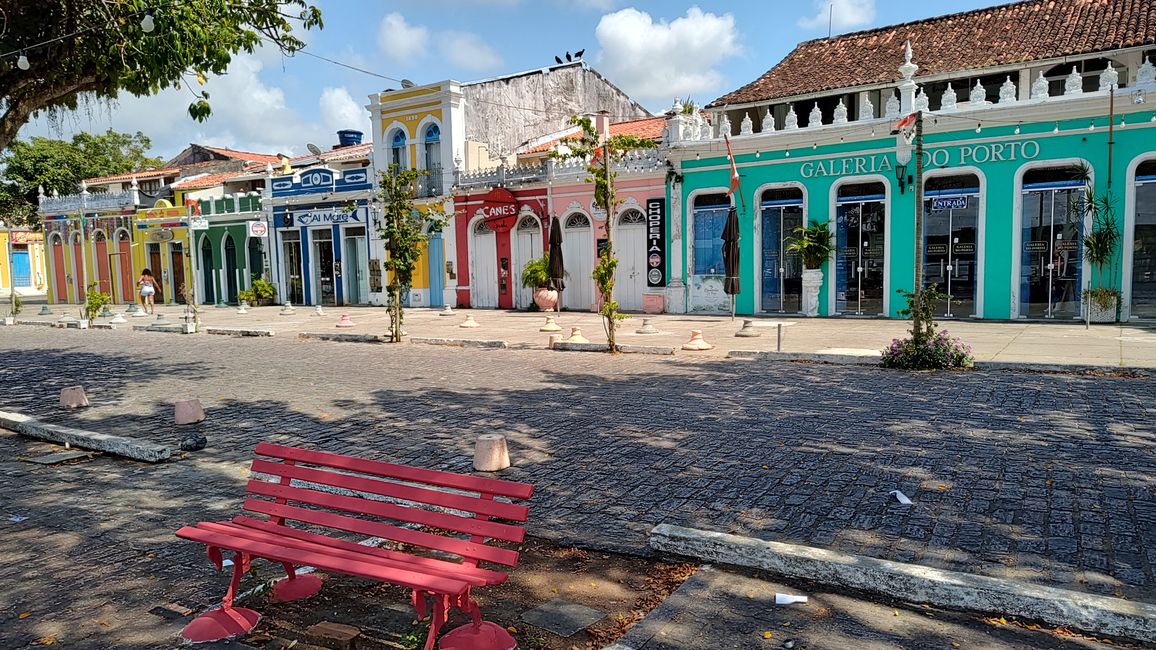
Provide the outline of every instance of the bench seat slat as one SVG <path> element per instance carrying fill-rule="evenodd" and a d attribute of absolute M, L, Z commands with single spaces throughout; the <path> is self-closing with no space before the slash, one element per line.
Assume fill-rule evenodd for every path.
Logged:
<path fill-rule="evenodd" d="M 229 522 L 200 522 L 197 526 L 201 529 L 293 549 L 321 553 L 335 557 L 371 563 L 389 568 L 407 570 L 433 576 L 461 580 L 476 586 L 484 586 L 487 581 L 479 576 L 470 574 L 466 571 L 454 571 L 449 568 L 434 569 L 425 567 L 418 567 L 403 560 L 390 559 L 354 549 L 343 549 L 331 544 L 299 539 L 295 537 Z M 449 567 L 469 569 L 457 564 L 447 563 Z M 362 546 L 362 551 L 370 551 L 372 547 Z"/>
<path fill-rule="evenodd" d="M 401 527 L 376 521 L 363 520 L 335 513 L 279 504 L 259 499 L 247 499 L 242 506 L 246 511 L 293 520 L 309 524 L 382 538 L 401 543 L 462 556 L 470 559 L 515 567 L 519 556 L 516 551 L 493 547 L 468 541 Z"/>
<path fill-rule="evenodd" d="M 249 517 L 237 516 L 230 522 L 241 527 L 269 533 L 281 537 L 285 537 L 361 554 L 374 556 L 404 566 L 408 566 L 425 573 L 472 580 L 481 580 L 480 584 L 501 584 L 508 576 L 504 573 L 439 559 L 417 556 L 374 546 L 369 546 L 313 533 L 264 520 Z"/>
<path fill-rule="evenodd" d="M 519 543 L 524 539 L 525 531 L 522 527 L 460 516 L 390 503 L 349 496 L 338 495 L 305 488 L 294 487 L 257 480 L 250 480 L 247 487 L 249 493 L 361 514 L 367 514 L 399 521 L 449 530 L 476 536 L 481 536 Z"/>
<path fill-rule="evenodd" d="M 467 495 L 455 494 L 382 480 L 275 462 L 256 458 L 252 464 L 251 471 L 272 475 L 400 499 L 417 503 L 432 505 L 514 521 L 526 521 L 529 510 L 527 506 L 489 500 Z"/>
<path fill-rule="evenodd" d="M 271 560 L 301 565 L 394 583 L 413 589 L 446 594 L 459 594 L 466 588 L 468 583 L 462 580 L 434 576 L 407 570 L 386 567 L 373 563 L 336 557 L 332 555 L 287 547 L 281 545 L 256 541 L 230 534 L 204 529 L 198 526 L 185 526 L 175 533 L 180 537 L 220 548 L 228 549 Z"/>
<path fill-rule="evenodd" d="M 414 482 L 526 500 L 532 496 L 533 486 L 529 484 L 412 467 L 408 466 L 280 445 L 262 442 L 256 448 L 257 455 L 294 461 Z"/>

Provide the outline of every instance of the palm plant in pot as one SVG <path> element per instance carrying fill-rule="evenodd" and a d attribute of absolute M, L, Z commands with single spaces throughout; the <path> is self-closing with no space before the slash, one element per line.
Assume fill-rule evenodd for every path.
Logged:
<path fill-rule="evenodd" d="M 1098 197 L 1089 189 L 1082 198 L 1084 210 L 1090 218 L 1090 229 L 1084 234 L 1083 241 L 1084 255 L 1094 270 L 1087 289 L 1082 294 L 1085 305 L 1086 324 L 1091 322 L 1104 323 L 1115 322 L 1120 293 L 1115 287 L 1115 271 L 1114 260 L 1120 237 L 1111 195 L 1107 194 Z M 1098 276 L 1103 282 L 1104 268 L 1110 268 L 1110 275 L 1107 279 L 1107 286 L 1096 286 Z"/>
<path fill-rule="evenodd" d="M 794 230 L 794 237 L 787 247 L 787 251 L 798 255 L 803 262 L 804 268 L 802 279 L 802 312 L 809 317 L 818 316 L 819 294 L 823 281 L 822 264 L 827 261 L 833 249 L 832 234 L 827 224 L 818 222 L 798 227 Z"/>
<path fill-rule="evenodd" d="M 533 301 L 541 311 L 553 311 L 557 305 L 558 299 L 558 291 L 549 288 L 550 281 L 549 272 L 549 253 L 547 252 L 540 258 L 535 258 L 526 263 L 521 274 L 521 283 L 523 287 L 533 289 Z"/>

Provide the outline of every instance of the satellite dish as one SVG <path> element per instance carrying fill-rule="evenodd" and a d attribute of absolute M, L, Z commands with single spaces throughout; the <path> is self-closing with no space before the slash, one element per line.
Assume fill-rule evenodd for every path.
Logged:
<path fill-rule="evenodd" d="M 322 150 L 316 145 L 311 143 L 307 143 L 307 148 L 313 155 L 318 155 L 322 154 Z"/>
<path fill-rule="evenodd" d="M 403 88 L 413 88 L 416 84 L 412 81 L 408 79 L 404 79 L 400 82 L 402 87 Z"/>

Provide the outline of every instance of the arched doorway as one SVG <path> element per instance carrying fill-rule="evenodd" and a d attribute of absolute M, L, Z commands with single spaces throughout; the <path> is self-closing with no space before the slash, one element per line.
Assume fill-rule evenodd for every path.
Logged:
<path fill-rule="evenodd" d="M 62 236 L 58 233 L 53 233 L 49 239 L 50 257 L 53 276 L 53 295 L 55 303 L 67 303 L 69 299 L 69 275 L 67 271 L 65 256 L 65 248 Z"/>
<path fill-rule="evenodd" d="M 108 243 L 105 233 L 101 230 L 96 230 L 93 235 L 93 246 L 94 260 L 93 265 L 96 272 L 96 279 L 98 286 L 98 291 L 112 296 L 113 292 Z"/>
<path fill-rule="evenodd" d="M 82 247 L 82 235 L 78 232 L 73 232 L 71 236 L 71 250 L 72 264 L 73 292 L 76 303 L 83 303 L 87 294 L 87 278 L 84 266 L 84 257 Z"/>
<path fill-rule="evenodd" d="M 563 225 L 563 242 L 562 246 L 564 265 L 567 272 L 566 287 L 562 294 L 564 308 L 583 311 L 590 311 L 595 303 L 592 275 L 594 263 L 594 250 L 592 225 L 589 217 L 580 213 L 573 213 L 565 218 Z"/>
<path fill-rule="evenodd" d="M 249 237 L 247 244 L 247 270 L 248 276 L 245 280 L 247 285 L 250 286 L 253 278 L 259 278 L 264 276 L 264 266 L 265 262 L 264 247 L 265 238 L 259 237 Z"/>
<path fill-rule="evenodd" d="M 114 256 L 115 260 L 115 274 L 117 282 L 120 301 L 130 305 L 135 299 L 135 285 L 133 276 L 130 235 L 127 229 L 122 228 L 115 231 L 115 241 L 116 252 Z"/>
<path fill-rule="evenodd" d="M 636 209 L 629 209 L 620 215 L 614 233 L 614 252 L 619 262 L 616 270 L 614 295 L 623 311 L 642 311 L 642 297 L 646 287 L 647 254 L 646 237 L 646 219 L 642 212 Z"/>
<path fill-rule="evenodd" d="M 797 187 L 781 187 L 768 189 L 762 193 L 760 207 L 761 270 L 760 275 L 760 307 L 763 312 L 784 313 L 796 313 L 801 310 L 802 264 L 798 254 L 789 252 L 788 247 L 794 236 L 794 230 L 804 224 L 804 198 L 802 190 Z"/>
<path fill-rule="evenodd" d="M 474 226 L 472 235 L 471 258 L 473 270 L 470 286 L 471 296 L 471 306 L 475 308 L 498 308 L 498 298 L 497 246 L 495 233 L 483 220 L 479 220 Z"/>
<path fill-rule="evenodd" d="M 542 257 L 544 253 L 542 232 L 542 228 L 536 216 L 524 215 L 519 221 L 516 229 L 513 256 L 514 262 L 511 271 L 513 283 L 517 288 L 515 292 L 515 309 L 526 309 L 532 302 L 533 288 L 522 287 L 520 279 L 522 271 L 528 262 L 534 259 Z"/>
<path fill-rule="evenodd" d="M 441 229 L 430 226 L 427 242 L 427 252 L 429 284 L 429 306 L 434 307 L 442 307 L 445 303 L 444 297 L 445 281 L 445 252 Z"/>
<path fill-rule="evenodd" d="M 234 240 L 230 234 L 226 234 L 223 241 L 223 267 L 225 275 L 225 301 L 229 303 L 237 303 L 239 290 L 238 277 L 237 252 Z"/>
<path fill-rule="evenodd" d="M 213 259 L 213 251 L 210 239 L 207 235 L 202 235 L 199 249 L 200 253 L 198 257 L 200 266 L 202 285 L 202 304 L 216 304 L 216 286 Z"/>

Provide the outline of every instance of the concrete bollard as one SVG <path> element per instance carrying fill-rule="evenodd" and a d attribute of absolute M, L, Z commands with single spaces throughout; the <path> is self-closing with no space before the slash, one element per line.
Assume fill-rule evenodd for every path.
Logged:
<path fill-rule="evenodd" d="M 42 306 L 38 314 L 39 316 L 51 315 L 52 313 L 48 305 L 42 305 Z"/>
<path fill-rule="evenodd" d="M 248 310 L 249 306 L 246 300 L 241 300 L 238 308 L 236 312 L 239 315 L 243 315 L 248 314 Z"/>
<path fill-rule="evenodd" d="M 555 318 L 552 316 L 546 316 L 546 321 L 544 325 L 540 328 L 539 332 L 559 332 L 563 329 L 555 322 Z"/>
<path fill-rule="evenodd" d="M 174 411 L 175 424 L 180 425 L 193 424 L 205 420 L 205 414 L 202 405 L 198 399 L 176 401 Z"/>
<path fill-rule="evenodd" d="M 703 338 L 701 330 L 692 330 L 690 340 L 682 346 L 682 350 L 697 351 L 708 350 L 713 349 L 714 346 L 706 342 Z"/>
<path fill-rule="evenodd" d="M 589 343 L 590 341 L 583 336 L 580 327 L 572 327 L 570 336 L 566 340 L 567 342 L 578 343 Z"/>
<path fill-rule="evenodd" d="M 438 315 L 443 317 L 448 316 L 454 316 L 455 314 L 450 305 L 446 304 L 443 308 L 438 314 Z"/>
<path fill-rule="evenodd" d="M 650 335 L 659 334 L 659 332 L 652 323 L 652 319 L 648 318 L 643 318 L 642 326 L 636 330 L 635 334 L 646 335 Z"/>
<path fill-rule="evenodd" d="M 295 314 L 295 310 L 290 301 L 286 301 L 283 306 L 278 315 L 291 315 Z"/>
<path fill-rule="evenodd" d="M 761 336 L 761 332 L 756 329 L 754 325 L 754 321 L 750 319 L 744 319 L 742 327 L 735 335 L 737 337 L 757 337 Z"/>
<path fill-rule="evenodd" d="M 61 390 L 60 395 L 60 407 L 71 409 L 90 406 L 83 386 L 73 386 Z"/>
<path fill-rule="evenodd" d="M 336 325 L 337 328 L 351 328 L 355 326 L 355 324 L 347 313 L 344 313 L 340 315 L 339 321 Z"/>
<path fill-rule="evenodd" d="M 480 327 L 480 324 L 476 322 L 472 315 L 467 315 L 464 321 L 458 326 L 461 328 L 476 328 Z"/>
<path fill-rule="evenodd" d="M 476 471 L 491 472 L 503 470 L 511 466 L 505 436 L 498 434 L 483 434 L 478 436 L 476 443 L 474 462 L 474 467 Z"/>
<path fill-rule="evenodd" d="M 321 317 L 325 316 L 325 313 L 321 304 L 315 306 L 314 316 Z"/>
<path fill-rule="evenodd" d="M 553 349 L 555 344 L 563 339 L 560 334 L 550 334 L 548 341 L 548 349 Z"/>
<path fill-rule="evenodd" d="M 122 324 L 127 323 L 127 321 L 122 313 L 118 312 L 109 322 L 111 324 Z"/>

